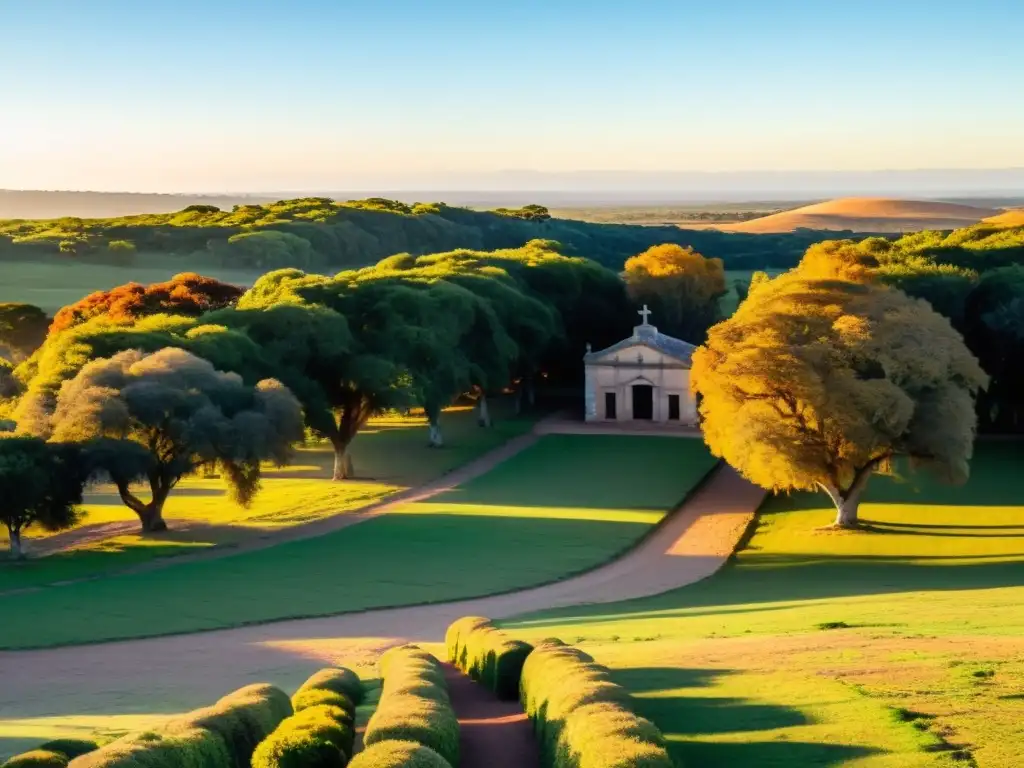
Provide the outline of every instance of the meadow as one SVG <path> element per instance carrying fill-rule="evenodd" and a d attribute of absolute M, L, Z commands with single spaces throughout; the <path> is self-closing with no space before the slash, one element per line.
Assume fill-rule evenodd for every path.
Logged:
<path fill-rule="evenodd" d="M 958 765 L 1013 766 L 1024 752 L 1024 734 L 1019 727 L 1024 711 L 1024 525 L 1024 444 L 986 441 L 977 446 L 970 483 L 952 489 L 916 475 L 904 480 L 875 478 L 862 508 L 865 532 L 824 531 L 833 514 L 822 495 L 798 494 L 768 498 L 749 539 L 726 567 L 708 580 L 654 597 L 622 603 L 557 610 L 503 622 L 506 628 L 529 640 L 553 635 L 578 644 L 614 669 L 614 678 L 638 696 L 638 713 L 652 719 L 669 737 L 672 756 L 682 765 L 723 766 L 855 765 L 870 768 Z"/>
<path fill-rule="evenodd" d="M 659 437 L 550 435 L 485 474 L 427 502 L 412 503 L 358 525 L 321 536 L 220 558 L 171 564 L 160 569 L 0 595 L 0 609 L 6 618 L 0 633 L 0 648 L 40 647 L 195 631 L 289 618 L 356 611 L 369 608 L 445 601 L 512 590 L 549 582 L 597 566 L 634 544 L 686 496 L 715 463 L 701 441 Z M 643 476 L 642 484 L 628 480 Z"/>
<path fill-rule="evenodd" d="M 480 429 L 470 406 L 449 408 L 441 418 L 448 442 L 443 449 L 427 448 L 427 420 L 421 415 L 386 415 L 373 419 L 353 443 L 352 452 L 357 478 L 340 483 L 330 482 L 334 456 L 329 446 L 312 446 L 299 449 L 291 466 L 282 467 L 265 466 L 261 492 L 248 508 L 230 500 L 221 479 L 194 476 L 186 478 L 169 497 L 164 513 L 171 530 L 155 536 L 140 534 L 136 516 L 122 504 L 113 486 L 97 486 L 86 495 L 83 520 L 77 528 L 57 535 L 55 542 L 70 542 L 51 554 L 21 562 L 8 561 L 6 550 L 0 552 L 0 592 L 99 576 L 161 558 L 182 555 L 214 547 L 229 548 L 280 531 L 362 508 L 394 493 L 427 483 L 531 428 L 532 417 L 515 417 L 512 402 L 497 398 L 492 406 L 496 421 L 491 429 Z M 45 531 L 31 531 L 30 546 L 53 550 Z M 117 535 L 87 536 L 94 526 L 118 525 Z M 0 528 L 0 547 L 6 547 L 7 531 Z"/>
<path fill-rule="evenodd" d="M 15 302 L 32 304 L 52 314 L 62 307 L 72 304 L 92 292 L 109 289 L 132 281 L 147 284 L 165 281 L 177 273 L 193 271 L 226 282 L 242 286 L 251 285 L 265 270 L 226 268 L 196 260 L 180 259 L 170 260 L 165 257 L 141 253 L 135 257 L 136 263 L 129 266 L 84 262 L 69 258 L 46 257 L 35 261 L 0 261 L 0 303 Z"/>

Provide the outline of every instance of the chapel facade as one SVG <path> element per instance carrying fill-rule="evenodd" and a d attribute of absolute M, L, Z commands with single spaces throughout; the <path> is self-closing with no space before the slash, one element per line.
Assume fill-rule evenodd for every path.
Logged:
<path fill-rule="evenodd" d="M 661 333 L 649 321 L 650 311 L 646 305 L 638 312 L 642 317 L 642 323 L 634 327 L 632 336 L 603 350 L 591 351 L 590 344 L 584 357 L 585 373 L 585 421 L 643 421 L 674 425 L 696 425 L 698 421 L 696 403 L 689 386 L 691 359 L 695 346 Z"/>

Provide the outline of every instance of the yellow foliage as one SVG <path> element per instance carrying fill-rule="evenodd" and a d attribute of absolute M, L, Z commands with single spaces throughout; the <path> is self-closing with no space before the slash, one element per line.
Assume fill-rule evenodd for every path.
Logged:
<path fill-rule="evenodd" d="M 863 260 L 851 258 L 845 247 L 812 247 L 798 269 L 758 286 L 732 317 L 711 329 L 707 343 L 694 352 L 690 386 L 699 398 L 705 437 L 712 451 L 758 485 L 773 490 L 824 488 L 841 500 L 859 492 L 872 469 L 885 469 L 893 457 L 902 455 L 928 465 L 952 481 L 966 480 L 976 427 L 974 397 L 989 379 L 949 322 L 925 302 L 887 288 L 862 282 L 869 268 Z M 858 282 L 843 281 L 840 276 L 859 277 Z"/>

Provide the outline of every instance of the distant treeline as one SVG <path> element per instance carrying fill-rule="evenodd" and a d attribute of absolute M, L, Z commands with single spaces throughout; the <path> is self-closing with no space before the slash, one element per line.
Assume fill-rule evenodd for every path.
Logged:
<path fill-rule="evenodd" d="M 36 259 L 44 255 L 59 255 L 103 263 L 132 264 L 139 253 L 160 254 L 190 259 L 193 268 L 202 263 L 224 267 L 268 270 L 283 267 L 310 269 L 362 266 L 401 252 L 415 255 L 459 249 L 488 250 L 519 247 L 534 239 L 559 241 L 567 254 L 587 257 L 614 269 L 621 269 L 626 259 L 656 244 L 671 243 L 693 247 L 708 257 L 722 258 L 727 269 L 744 270 L 794 266 L 810 244 L 853 233 L 801 231 L 781 234 L 756 234 L 682 230 L 673 226 L 638 226 L 623 224 L 603 224 L 552 218 L 543 206 L 479 211 L 436 203 L 409 204 L 381 198 L 341 202 L 319 197 L 288 200 L 266 205 L 244 204 L 227 211 L 208 205 L 192 205 L 179 212 L 100 219 L 63 218 L 48 220 L 0 220 L 0 259 Z"/>

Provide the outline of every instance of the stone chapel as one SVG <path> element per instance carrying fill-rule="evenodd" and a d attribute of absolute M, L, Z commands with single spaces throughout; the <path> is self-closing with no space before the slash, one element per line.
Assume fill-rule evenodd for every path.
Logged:
<path fill-rule="evenodd" d="M 646 305 L 638 311 L 643 323 L 634 327 L 632 336 L 602 350 L 592 351 L 589 344 L 584 358 L 585 372 L 585 417 L 587 421 L 646 421 L 666 424 L 694 425 L 698 422 L 696 404 L 689 387 L 691 359 L 695 346 L 684 341 L 662 334 L 649 321 L 650 311 Z"/>

